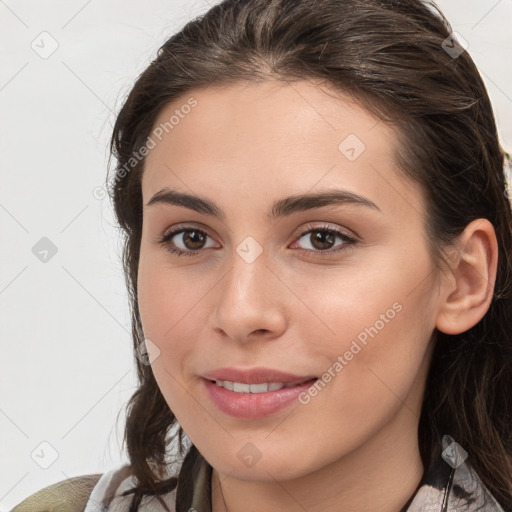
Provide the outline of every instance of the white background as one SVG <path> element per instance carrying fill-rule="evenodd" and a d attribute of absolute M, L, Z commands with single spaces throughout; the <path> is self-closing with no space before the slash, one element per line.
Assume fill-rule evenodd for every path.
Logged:
<path fill-rule="evenodd" d="M 127 297 L 121 265 L 121 247 L 109 200 L 94 198 L 93 190 L 104 185 L 107 161 L 107 145 L 115 115 L 137 75 L 147 66 L 161 44 L 184 23 L 209 8 L 206 1 L 165 0 L 135 1 L 108 0 L 38 1 L 0 0 L 0 232 L 0 324 L 1 342 L 0 379 L 0 512 L 8 510 L 27 496 L 46 485 L 74 476 L 105 471 L 127 459 L 120 450 L 124 420 L 123 408 L 135 387 Z M 512 0 L 445 0 L 438 2 L 455 29 L 469 44 L 468 50 L 481 72 L 492 100 L 504 148 L 512 151 L 512 38 L 511 34 Z M 33 246 L 45 236 L 57 247 L 57 253 L 44 264 L 32 253 Z M 58 43 L 57 51 L 44 60 L 30 45 L 42 51 Z M 54 452 L 59 457 L 46 469 L 39 466 L 51 463 Z M 39 35 L 46 30 L 51 36 Z"/>

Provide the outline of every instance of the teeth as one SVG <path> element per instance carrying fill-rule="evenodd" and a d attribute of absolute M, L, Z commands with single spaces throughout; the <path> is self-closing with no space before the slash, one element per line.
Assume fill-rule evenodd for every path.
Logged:
<path fill-rule="evenodd" d="M 234 382 L 233 385 L 233 391 L 241 393 L 250 393 L 250 385 L 241 383 Z"/>
<path fill-rule="evenodd" d="M 229 390 L 233 391 L 234 387 L 234 386 L 233 382 L 228 381 L 224 381 L 223 384 L 220 380 L 221 384 L 219 384 Z"/>
<path fill-rule="evenodd" d="M 228 390 L 240 393 L 261 393 L 269 391 L 276 391 L 285 387 L 292 387 L 298 383 L 290 383 L 286 384 L 277 382 L 270 383 L 250 384 L 241 383 L 228 381 L 223 381 L 217 380 L 216 383 L 219 387 L 223 387 Z"/>

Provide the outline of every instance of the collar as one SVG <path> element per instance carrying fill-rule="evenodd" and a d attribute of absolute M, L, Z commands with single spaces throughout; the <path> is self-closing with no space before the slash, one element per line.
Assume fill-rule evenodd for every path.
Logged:
<path fill-rule="evenodd" d="M 492 512 L 505 512 L 487 489 L 476 473 L 465 461 L 467 454 L 451 437 L 444 435 L 443 440 L 443 451 L 424 473 L 422 478 L 412 496 L 399 512 L 475 512 L 479 511 Z M 181 468 L 176 489 L 176 512 L 187 512 L 191 510 L 203 512 L 212 512 L 211 505 L 211 485 L 212 467 L 192 444 Z"/>

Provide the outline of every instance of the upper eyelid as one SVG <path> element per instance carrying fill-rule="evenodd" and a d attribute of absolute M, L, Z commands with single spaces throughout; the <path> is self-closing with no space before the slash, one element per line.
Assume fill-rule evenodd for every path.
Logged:
<path fill-rule="evenodd" d="M 337 226 L 330 226 L 328 222 L 324 221 L 322 225 L 313 225 L 310 223 L 306 223 L 306 225 L 300 229 L 296 236 L 303 236 L 311 231 L 319 230 L 323 230 L 327 231 L 330 230 L 337 233 L 337 234 L 345 236 L 349 238 L 356 239 L 361 238 L 356 233 L 351 230 Z M 322 222 L 321 220 L 317 222 Z"/>

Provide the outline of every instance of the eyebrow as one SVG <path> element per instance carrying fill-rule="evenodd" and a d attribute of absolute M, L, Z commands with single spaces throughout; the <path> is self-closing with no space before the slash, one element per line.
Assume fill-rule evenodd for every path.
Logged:
<path fill-rule="evenodd" d="M 353 204 L 363 206 L 377 211 L 382 213 L 378 206 L 368 198 L 356 194 L 348 191 L 338 189 L 334 189 L 323 192 L 310 194 L 304 194 L 291 196 L 275 201 L 267 215 L 271 218 L 285 217 L 297 212 L 306 211 L 327 206 L 334 206 L 342 204 Z M 223 219 L 225 218 L 224 212 L 213 202 L 207 199 L 201 197 L 165 188 L 153 195 L 146 205 L 148 207 L 157 204 L 168 204 L 180 206 L 193 210 L 200 213 Z"/>

